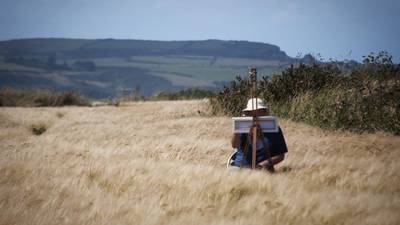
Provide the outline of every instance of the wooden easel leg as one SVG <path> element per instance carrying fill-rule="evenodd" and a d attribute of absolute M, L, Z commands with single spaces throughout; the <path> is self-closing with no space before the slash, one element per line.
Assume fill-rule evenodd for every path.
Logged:
<path fill-rule="evenodd" d="M 252 169 L 255 169 L 256 167 L 256 151 L 257 145 L 256 147 L 257 141 L 257 127 L 253 127 L 251 131 L 252 133 L 252 138 L 253 136 L 252 141 Z"/>

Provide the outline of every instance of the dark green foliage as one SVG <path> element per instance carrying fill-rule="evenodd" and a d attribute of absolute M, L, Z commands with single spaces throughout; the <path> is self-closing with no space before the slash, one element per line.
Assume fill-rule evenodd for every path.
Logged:
<path fill-rule="evenodd" d="M 57 64 L 57 60 L 56 57 L 52 56 L 48 57 L 47 60 L 42 59 L 38 58 L 34 58 L 28 57 L 28 58 L 21 56 L 5 56 L 4 61 L 4 62 L 17 64 L 20 65 L 29 67 L 36 68 L 44 69 L 49 71 L 54 70 L 70 70 L 70 69 L 67 63 L 65 62 L 62 64 Z"/>
<path fill-rule="evenodd" d="M 4 61 L 4 62 L 11 63 L 12 63 L 29 67 L 35 68 L 39 68 L 46 69 L 48 65 L 47 64 L 44 60 L 41 60 L 37 58 L 27 58 L 20 56 L 5 56 Z"/>
<path fill-rule="evenodd" d="M 122 90 L 119 96 L 119 97 L 114 99 L 109 102 L 110 105 L 119 106 L 121 102 L 136 101 L 142 101 L 146 100 L 146 97 L 141 93 L 140 89 L 141 89 L 139 85 L 133 91 L 127 90 Z"/>
<path fill-rule="evenodd" d="M 208 98 L 214 95 L 214 92 L 206 90 L 204 90 L 196 88 L 190 88 L 188 89 L 187 89 L 175 92 L 167 92 L 165 91 L 159 92 L 151 97 L 150 96 L 150 100 L 184 100 L 197 99 Z"/>
<path fill-rule="evenodd" d="M 344 129 L 356 131 L 376 131 L 381 130 L 400 135 L 400 65 L 393 63 L 389 54 L 385 52 L 381 52 L 367 56 L 362 63 L 346 73 L 340 70 L 336 63 L 306 65 L 302 64 L 296 67 L 291 67 L 282 72 L 282 74 L 271 77 L 263 77 L 259 83 L 259 96 L 265 100 L 271 109 L 272 114 L 283 117 L 330 129 Z M 247 80 L 237 79 L 211 100 L 214 113 L 221 112 L 228 115 L 240 115 L 245 105 L 249 95 L 249 88 Z"/>
<path fill-rule="evenodd" d="M 4 62 L 17 64 L 20 65 L 29 67 L 36 68 L 44 69 L 49 71 L 58 70 L 65 70 L 70 71 L 68 70 L 87 71 L 96 71 L 96 66 L 94 62 L 89 60 L 79 61 L 81 60 L 75 61 L 70 67 L 66 61 L 61 64 L 57 63 L 57 58 L 54 56 L 49 56 L 46 60 L 38 58 L 31 57 L 15 56 L 7 56 L 4 58 Z"/>
<path fill-rule="evenodd" d="M 30 128 L 32 133 L 36 135 L 40 135 L 44 133 L 47 129 L 47 126 L 44 124 L 32 124 Z"/>
<path fill-rule="evenodd" d="M 88 106 L 90 101 L 84 96 L 74 92 L 58 92 L 47 90 L 25 91 L 16 90 L 10 89 L 2 89 L 0 92 L 0 106 L 4 106 L 19 107 L 19 106 L 26 107 L 33 107 L 56 106 L 65 106 L 69 105 L 84 106 Z"/>
<path fill-rule="evenodd" d="M 88 61 L 77 61 L 74 63 L 72 68 L 78 70 L 90 71 L 94 71 L 96 70 L 96 66 L 94 62 L 92 61 L 86 60 Z"/>
<path fill-rule="evenodd" d="M 307 65 L 305 64 L 301 64 L 295 68 L 293 66 L 283 71 L 281 75 L 276 75 L 271 78 L 267 77 L 263 77 L 260 86 L 262 96 L 268 101 L 283 101 L 302 94 L 309 91 L 316 92 L 326 88 L 332 87 L 341 81 L 342 77 L 340 77 L 340 70 L 332 64 L 322 66 L 318 64 Z"/>
<path fill-rule="evenodd" d="M 57 65 L 56 57 L 52 56 L 47 59 L 47 63 L 46 64 L 47 68 L 51 69 L 56 67 Z"/>
<path fill-rule="evenodd" d="M 241 77 L 237 76 L 235 80 L 231 81 L 229 86 L 224 88 L 221 92 L 210 99 L 213 114 L 217 114 L 221 113 L 223 114 L 235 116 L 240 116 L 243 108 L 245 107 L 249 95 L 250 87 L 247 79 L 242 79 Z"/>

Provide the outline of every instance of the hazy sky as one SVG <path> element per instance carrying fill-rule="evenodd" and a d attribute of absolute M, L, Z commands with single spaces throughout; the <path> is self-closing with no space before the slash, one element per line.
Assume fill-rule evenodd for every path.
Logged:
<path fill-rule="evenodd" d="M 0 0 L 0 39 L 4 40 L 17 38 L 40 37 L 140 39 L 165 40 L 201 40 L 205 39 L 244 40 L 263 42 L 278 45 L 290 56 L 309 53 L 315 54 L 320 53 L 324 59 L 332 58 L 340 60 L 347 59 L 355 59 L 360 60 L 362 56 L 372 51 L 386 50 L 394 56 L 396 62 L 400 62 L 400 1 L 390 0 L 371 1 L 353 0 L 332 0 L 328 1 L 320 0 L 297 1 L 293 0 L 232 0 L 228 1 L 218 0 L 124 0 Z"/>

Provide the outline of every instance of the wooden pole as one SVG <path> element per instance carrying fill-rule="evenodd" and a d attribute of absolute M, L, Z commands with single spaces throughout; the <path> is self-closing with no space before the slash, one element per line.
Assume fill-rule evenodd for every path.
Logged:
<path fill-rule="evenodd" d="M 252 169 L 256 169 L 256 159 L 257 143 L 258 131 L 256 126 L 255 126 L 257 122 L 257 116 L 254 112 L 255 109 L 256 111 L 258 107 L 257 96 L 257 72 L 256 68 L 251 68 L 249 76 L 250 76 L 251 86 L 251 97 L 252 101 L 253 119 L 253 125 L 251 130 L 250 131 L 252 135 Z"/>
<path fill-rule="evenodd" d="M 253 138 L 252 139 L 252 169 L 255 169 L 256 167 L 256 152 L 257 148 L 256 150 L 257 145 L 256 147 L 257 141 L 257 127 L 252 127 L 252 132 L 251 130 Z"/>

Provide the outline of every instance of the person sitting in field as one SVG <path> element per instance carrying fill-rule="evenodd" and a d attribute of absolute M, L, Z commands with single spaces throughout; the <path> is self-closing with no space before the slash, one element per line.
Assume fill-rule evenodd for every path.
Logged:
<path fill-rule="evenodd" d="M 279 131 L 274 133 L 272 132 L 262 133 L 263 140 L 261 140 L 261 134 L 259 138 L 258 136 L 256 147 L 256 160 L 257 168 L 270 170 L 268 171 L 273 172 L 273 166 L 283 161 L 288 150 L 286 144 L 281 128 L 279 126 Z M 252 153 L 252 138 L 250 134 L 241 134 L 233 133 L 231 141 L 232 147 L 237 150 L 236 155 L 231 165 L 238 167 L 251 167 Z M 269 116 L 269 111 L 264 102 L 259 98 L 254 98 L 249 100 L 248 99 L 247 107 L 243 110 L 244 116 Z M 269 161 L 266 153 L 264 148 L 264 144 L 266 144 L 270 152 L 271 160 Z M 248 148 L 247 155 L 244 160 L 244 152 L 246 141 Z M 252 109 L 255 104 L 251 104 L 257 100 L 257 109 Z"/>

